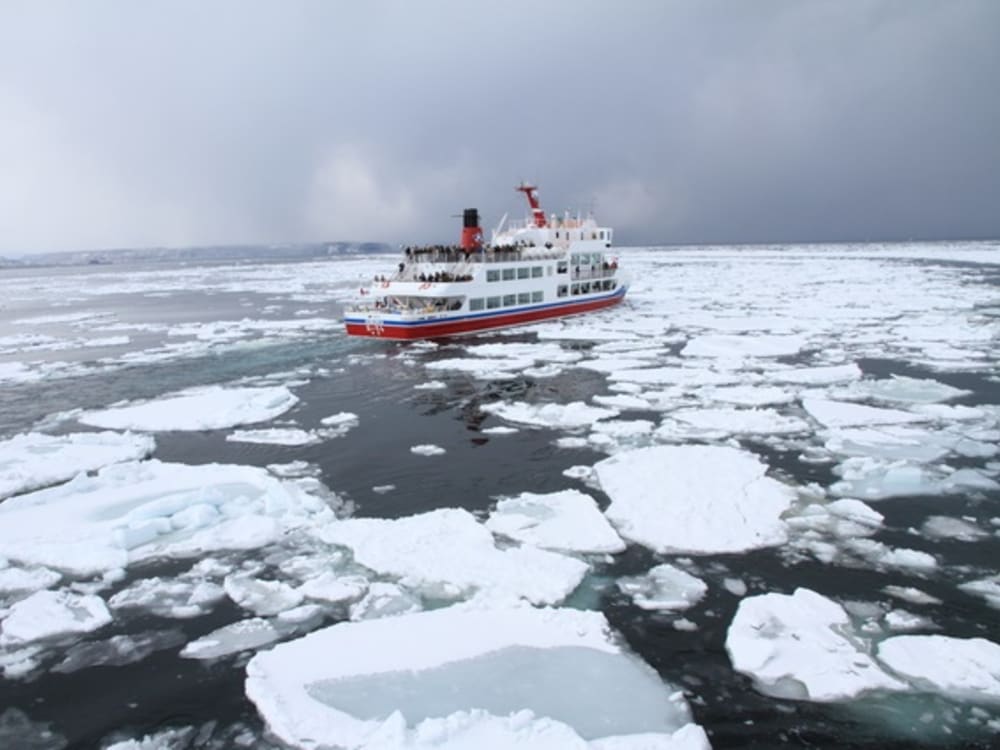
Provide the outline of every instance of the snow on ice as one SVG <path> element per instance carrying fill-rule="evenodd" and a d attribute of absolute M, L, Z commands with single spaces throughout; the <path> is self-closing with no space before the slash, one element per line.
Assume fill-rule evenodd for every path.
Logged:
<path fill-rule="evenodd" d="M 358 623 L 338 623 L 255 656 L 247 666 L 246 691 L 274 734 L 295 747 L 313 748 L 330 744 L 350 748 L 474 747 L 488 748 L 529 747 L 541 750 L 662 747 L 704 750 L 709 745 L 703 732 L 690 722 L 690 712 L 680 693 L 672 693 L 655 672 L 618 645 L 601 613 L 574 610 L 522 608 L 480 609 L 450 608 Z"/>
<path fill-rule="evenodd" d="M 78 418 L 80 422 L 93 426 L 112 429 L 129 429 L 149 431 L 194 431 L 220 429 L 267 421 L 283 414 L 298 402 L 298 398 L 285 387 L 245 388 L 209 386 L 184 391 L 154 400 L 108 408 L 104 410 L 87 412 Z"/>
<path fill-rule="evenodd" d="M 732 552 L 780 544 L 787 539 L 786 527 L 781 517 L 794 499 L 794 491 L 766 475 L 767 467 L 752 454 L 732 447 L 686 445 L 682 446 L 655 446 L 620 453 L 598 463 L 594 466 L 600 485 L 612 500 L 605 513 L 622 536 L 659 552 L 682 551 L 701 553 Z"/>
<path fill-rule="evenodd" d="M 467 511 L 460 509 L 443 509 L 394 520 L 368 519 L 348 519 L 330 523 L 317 530 L 316 535 L 327 543 L 349 547 L 353 552 L 355 561 L 378 574 L 395 577 L 402 586 L 430 599 L 452 600 L 469 597 L 474 594 L 496 598 L 523 598 L 537 604 L 553 604 L 563 601 L 582 580 L 588 566 L 581 561 L 527 545 L 515 548 L 498 549 L 492 534 Z"/>
<path fill-rule="evenodd" d="M 486 522 L 486 527 L 493 532 L 521 542 L 546 549 L 587 553 L 616 553 L 625 550 L 624 543 L 602 514 L 593 498 L 575 489 L 546 494 L 524 493 L 516 497 L 500 500 Z"/>
<path fill-rule="evenodd" d="M 0 556 L 24 565 L 42 565 L 67 574 L 82 577 L 96 575 L 156 557 L 190 557 L 226 549 L 252 549 L 273 542 L 287 529 L 312 521 L 334 517 L 329 505 L 291 482 L 283 482 L 257 467 L 211 464 L 194 466 L 153 461 L 106 466 L 93 476 L 81 475 L 63 485 L 13 497 L 0 504 Z"/>
<path fill-rule="evenodd" d="M 677 611 L 686 610 L 702 599 L 707 591 L 707 585 L 701 580 L 674 565 L 665 563 L 652 568 L 645 576 L 625 577 L 618 580 L 617 585 L 620 590 L 630 596 L 636 605 L 643 609 Z"/>
<path fill-rule="evenodd" d="M 0 442 L 0 499 L 20 493 L 63 482 L 82 472 L 92 471 L 110 464 L 141 459 L 151 454 L 155 446 L 153 438 L 146 435 L 105 431 L 95 433 L 89 432 L 54 436 L 38 433 L 25 433 Z"/>

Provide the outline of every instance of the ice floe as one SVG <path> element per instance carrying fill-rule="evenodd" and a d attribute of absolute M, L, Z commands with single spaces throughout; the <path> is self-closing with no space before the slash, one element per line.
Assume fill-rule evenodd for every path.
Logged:
<path fill-rule="evenodd" d="M 113 463 L 141 459 L 151 454 L 156 446 L 153 438 L 146 435 L 105 431 L 77 433 L 56 436 L 38 433 L 25 433 L 0 442 L 0 498 L 58 483 L 70 479 L 81 472 L 91 471 Z"/>
<path fill-rule="evenodd" d="M 852 427 L 870 425 L 900 424 L 924 421 L 928 418 L 908 411 L 874 407 L 847 402 L 816 398 L 805 398 L 802 405 L 812 417 L 826 427 Z"/>
<path fill-rule="evenodd" d="M 271 420 L 289 410 L 298 402 L 298 398 L 283 386 L 256 388 L 209 386 L 188 390 L 149 401 L 113 407 L 104 410 L 87 412 L 79 417 L 80 422 L 93 426 L 112 429 L 129 429 L 149 431 L 193 431 L 221 429 Z"/>
<path fill-rule="evenodd" d="M 708 408 L 704 409 L 682 409 L 672 412 L 663 421 L 656 433 L 661 439 L 668 440 L 692 437 L 709 436 L 722 437 L 733 434 L 738 435 L 776 435 L 799 434 L 810 431 L 809 424 L 796 417 L 783 415 L 771 409 L 759 408 L 746 409 L 724 408 Z"/>
<path fill-rule="evenodd" d="M 527 545 L 516 548 L 498 549 L 491 533 L 467 511 L 458 509 L 443 509 L 396 520 L 364 519 L 348 519 L 327 524 L 315 533 L 325 542 L 351 548 L 356 562 L 383 576 L 392 576 L 403 586 L 429 599 L 454 600 L 478 594 L 497 598 L 523 598 L 538 604 L 558 603 L 567 597 L 581 581 L 588 567 L 581 561 Z"/>
<path fill-rule="evenodd" d="M 226 592 L 220 585 L 199 576 L 189 574 L 173 579 L 163 579 L 159 577 L 140 579 L 113 595 L 108 602 L 112 610 L 127 609 L 140 609 L 161 617 L 185 619 L 203 615 L 226 596 Z"/>
<path fill-rule="evenodd" d="M 808 589 L 800 588 L 791 595 L 771 593 L 742 599 L 727 633 L 726 648 L 735 669 L 751 677 L 759 691 L 774 697 L 822 702 L 848 700 L 870 690 L 902 690 L 907 686 L 883 670 L 852 634 L 848 615 L 840 605 Z"/>
<path fill-rule="evenodd" d="M 3 619 L 0 634 L 0 645 L 9 646 L 65 635 L 87 633 L 98 629 L 111 622 L 112 617 L 103 599 L 96 595 L 82 595 L 66 590 L 45 590 L 36 592 L 12 605 L 7 616 Z"/>
<path fill-rule="evenodd" d="M 284 531 L 312 520 L 321 521 L 333 517 L 333 511 L 323 499 L 306 492 L 294 483 L 279 481 L 262 468 L 213 464 L 193 466 L 152 461 L 107 466 L 92 476 L 80 475 L 63 485 L 9 498 L 0 505 L 0 555 L 23 565 L 43 565 L 78 577 L 97 575 L 155 557 L 190 557 L 226 549 L 254 549 L 278 539 Z"/>
<path fill-rule="evenodd" d="M 1000 700 L 1000 645 L 982 638 L 965 639 L 938 635 L 904 635 L 890 638 L 878 644 L 877 655 L 879 660 L 920 689 L 935 691 L 954 698 L 979 702 L 995 702 Z"/>
<path fill-rule="evenodd" d="M 673 694 L 650 668 L 622 649 L 609 635 L 607 622 L 599 612 L 527 608 L 470 610 L 453 607 L 391 618 L 334 625 L 256 655 L 247 666 L 246 691 L 274 735 L 296 747 L 394 748 L 441 747 L 584 749 L 648 748 L 707 749 L 705 734 L 690 722 L 690 713 L 680 693 Z"/>
<path fill-rule="evenodd" d="M 410 447 L 410 452 L 418 455 L 431 456 L 441 455 L 446 452 L 444 448 L 433 444 L 419 444 Z"/>
<path fill-rule="evenodd" d="M 750 336 L 715 334 L 693 337 L 681 351 L 682 356 L 693 357 L 742 358 L 749 357 L 777 357 L 795 355 L 807 345 L 807 337 L 792 335 L 758 335 Z"/>
<path fill-rule="evenodd" d="M 596 464 L 594 468 L 600 484 L 612 501 L 605 513 L 622 536 L 660 552 L 683 551 L 702 553 L 732 552 L 780 544 L 787 539 L 787 529 L 781 517 L 796 496 L 790 488 L 765 475 L 768 467 L 751 453 L 727 446 L 689 446 L 655 446 L 619 453 Z"/>
<path fill-rule="evenodd" d="M 547 549 L 588 553 L 615 553 L 625 550 L 624 543 L 602 514 L 593 498 L 575 489 L 546 494 L 524 493 L 518 496 L 501 500 L 486 522 L 486 527 L 491 531 L 528 544 Z"/>
<path fill-rule="evenodd" d="M 988 577 L 970 581 L 960 584 L 958 588 L 963 591 L 969 594 L 982 597 L 988 605 L 996 609 L 1000 609 L 1000 574 Z"/>
<path fill-rule="evenodd" d="M 597 421 L 617 416 L 619 412 L 617 409 L 591 406 L 582 402 L 573 402 L 566 404 L 547 403 L 543 404 L 530 404 L 522 402 L 498 402 L 489 404 L 484 404 L 480 407 L 482 411 L 494 414 L 508 421 L 534 426 L 552 428 L 576 428 L 588 426 Z"/>
<path fill-rule="evenodd" d="M 635 604 L 643 609 L 650 610 L 680 611 L 688 609 L 702 599 L 707 591 L 707 584 L 702 580 L 671 564 L 665 563 L 652 568 L 646 575 L 620 578 L 617 582 L 618 589 L 630 596 Z"/>
<path fill-rule="evenodd" d="M 322 441 L 322 437 L 314 432 L 303 430 L 299 428 L 267 428 L 269 429 L 245 430 L 237 430 L 226 436 L 226 441 L 277 445 L 298 446 L 314 444 Z"/>

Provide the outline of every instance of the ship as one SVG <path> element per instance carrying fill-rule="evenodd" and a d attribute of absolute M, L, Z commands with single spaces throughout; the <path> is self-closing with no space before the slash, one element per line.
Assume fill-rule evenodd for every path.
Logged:
<path fill-rule="evenodd" d="M 506 214 L 485 243 L 477 208 L 465 209 L 459 245 L 405 246 L 397 267 L 389 274 L 376 276 L 371 283 L 360 289 L 360 300 L 344 310 L 344 322 L 347 335 L 392 340 L 434 339 L 498 330 L 609 308 L 624 301 L 630 282 L 612 252 L 613 229 L 599 225 L 592 215 L 546 215 L 539 203 L 537 185 L 522 183 L 514 189 L 524 194 L 531 212 L 525 219 L 506 223 Z"/>

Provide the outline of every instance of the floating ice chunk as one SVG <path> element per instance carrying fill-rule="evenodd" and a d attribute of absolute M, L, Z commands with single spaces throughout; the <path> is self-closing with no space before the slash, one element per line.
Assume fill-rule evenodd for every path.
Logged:
<path fill-rule="evenodd" d="M 920 529 L 922 535 L 935 539 L 951 539 L 961 541 L 978 541 L 991 535 L 971 522 L 958 518 L 943 516 L 930 516 L 925 520 Z"/>
<path fill-rule="evenodd" d="M 6 645 L 15 645 L 63 635 L 92 632 L 111 622 L 112 617 L 103 599 L 96 595 L 81 595 L 65 590 L 56 591 L 44 590 L 36 592 L 12 605 L 2 624 L 1 642 Z"/>
<path fill-rule="evenodd" d="M 605 512 L 622 536 L 660 552 L 685 551 L 704 553 L 730 552 L 780 544 L 786 540 L 786 528 L 780 517 L 794 498 L 793 490 L 764 475 L 767 469 L 753 454 L 730 447 L 700 446 L 657 446 L 621 453 L 594 465 L 598 480 L 613 502 Z"/>
<path fill-rule="evenodd" d="M 896 632 L 918 630 L 931 629 L 935 627 L 933 622 L 929 618 L 911 613 L 905 610 L 895 609 L 887 613 L 884 618 L 884 622 L 889 629 Z"/>
<path fill-rule="evenodd" d="M 636 745 L 625 745 L 622 735 L 671 734 L 690 724 L 688 708 L 679 694 L 673 694 L 648 666 L 624 651 L 609 637 L 606 619 L 598 612 L 525 608 L 472 610 L 455 607 L 390 618 L 334 625 L 255 656 L 247 666 L 246 691 L 274 735 L 297 747 L 473 747 L 517 747 L 585 750 L 587 740 L 615 738 L 606 748 L 643 747 L 636 736 Z M 687 730 L 675 739 L 696 748 L 697 730 Z M 557 729 L 544 718 L 567 726 L 573 734 Z M 534 729 L 530 734 L 515 733 L 518 726 Z"/>
<path fill-rule="evenodd" d="M 774 370 L 768 374 L 772 379 L 782 382 L 805 385 L 828 385 L 836 383 L 860 379 L 863 374 L 855 362 L 843 365 Z"/>
<path fill-rule="evenodd" d="M 340 412 L 324 418 L 320 422 L 328 429 L 319 431 L 322 438 L 342 437 L 359 424 L 359 419 L 357 414 L 349 412 Z"/>
<path fill-rule="evenodd" d="M 580 361 L 576 365 L 577 367 L 604 373 L 609 373 L 621 370 L 640 368 L 651 365 L 649 361 L 642 359 L 621 357 L 598 358 Z"/>
<path fill-rule="evenodd" d="M 677 385 L 686 386 L 729 385 L 739 383 L 748 376 L 734 371 L 726 372 L 694 367 L 650 367 L 639 369 L 618 370 L 609 374 L 609 379 L 613 381 L 620 381 L 648 385 Z"/>
<path fill-rule="evenodd" d="M 413 390 L 442 390 L 447 388 L 447 384 L 442 381 L 437 380 L 434 380 L 415 385 Z"/>
<path fill-rule="evenodd" d="M 780 698 L 826 702 L 851 699 L 868 690 L 904 690 L 907 686 L 882 670 L 851 632 L 849 616 L 840 605 L 808 589 L 800 588 L 790 595 L 772 593 L 742 599 L 727 634 L 726 649 L 736 670 L 751 677 L 760 692 Z"/>
<path fill-rule="evenodd" d="M 996 702 L 1000 697 L 1000 645 L 982 638 L 965 639 L 938 635 L 905 635 L 889 638 L 878 645 L 877 655 L 879 660 L 923 690 L 931 690 L 961 700 Z"/>
<path fill-rule="evenodd" d="M 614 419 L 604 422 L 598 422 L 593 425 L 592 431 L 588 437 L 588 442 L 593 445 L 609 452 L 627 447 L 637 447 L 652 442 L 649 438 L 653 431 L 654 425 L 650 420 L 627 420 Z"/>
<path fill-rule="evenodd" d="M 154 400 L 97 411 L 86 412 L 78 420 L 84 424 L 113 429 L 132 429 L 152 431 L 193 431 L 221 429 L 270 420 L 286 412 L 299 401 L 285 386 L 258 388 L 239 388 L 210 386 L 183 391 Z"/>
<path fill-rule="evenodd" d="M 432 599 L 457 599 L 479 591 L 503 597 L 522 597 L 536 604 L 556 603 L 563 600 L 581 581 L 588 567 L 581 561 L 528 546 L 502 550 L 497 548 L 492 534 L 467 511 L 459 509 L 443 509 L 396 520 L 350 519 L 327 524 L 316 532 L 324 542 L 351 547 L 356 562 L 380 574 L 397 577 L 402 585 Z"/>
<path fill-rule="evenodd" d="M 609 396 L 605 395 L 595 395 L 592 400 L 596 403 L 605 407 L 609 407 L 621 410 L 649 410 L 651 407 L 649 402 L 640 396 L 633 395 L 625 393 L 620 393 Z"/>
<path fill-rule="evenodd" d="M 482 434 L 495 435 L 503 435 L 514 434 L 520 431 L 518 428 L 502 425 L 498 425 L 493 427 L 487 428 L 481 430 Z"/>
<path fill-rule="evenodd" d="M 913 587 L 907 587 L 892 585 L 887 585 L 882 589 L 885 593 L 908 602 L 915 604 L 929 605 L 942 604 L 941 600 Z"/>
<path fill-rule="evenodd" d="M 736 578 L 728 578 L 728 577 L 723 580 L 723 586 L 727 591 L 735 596 L 740 597 L 745 596 L 748 590 L 746 583 L 742 579 Z"/>
<path fill-rule="evenodd" d="M 59 573 L 44 567 L 25 569 L 14 567 L 0 567 L 0 595 L 16 593 L 32 592 L 48 588 L 56 584 L 63 577 Z"/>
<path fill-rule="evenodd" d="M 588 426 L 599 420 L 617 416 L 619 412 L 615 409 L 590 406 L 582 402 L 573 402 L 565 405 L 552 403 L 542 404 L 530 404 L 522 402 L 497 402 L 490 404 L 485 404 L 480 407 L 482 411 L 494 414 L 508 421 L 542 427 L 573 428 Z"/>
<path fill-rule="evenodd" d="M 752 386 L 741 385 L 737 386 L 714 387 L 705 390 L 704 396 L 706 400 L 753 407 L 786 404 L 795 401 L 795 394 L 786 389 L 774 386 Z"/>
<path fill-rule="evenodd" d="M 375 619 L 383 617 L 393 617 L 419 611 L 423 608 L 418 597 L 402 588 L 396 584 L 387 582 L 374 582 L 369 586 L 360 600 L 351 605 L 349 615 L 352 621 Z"/>
<path fill-rule="evenodd" d="M 206 580 L 195 580 L 182 578 L 170 580 L 154 577 L 140 580 L 112 596 L 108 603 L 112 609 L 138 608 L 147 610 L 156 616 L 183 619 L 196 617 L 204 614 L 225 597 L 225 592 L 221 586 Z"/>
<path fill-rule="evenodd" d="M 235 603 L 259 616 L 274 615 L 297 606 L 303 601 L 303 594 L 284 582 L 264 580 L 241 574 L 235 574 L 226 577 L 223 585 L 226 593 Z"/>
<path fill-rule="evenodd" d="M 1000 574 L 985 578 L 971 581 L 959 585 L 959 589 L 967 593 L 983 597 L 988 605 L 996 609 L 1000 609 Z"/>
<path fill-rule="evenodd" d="M 0 442 L 0 499 L 16 494 L 65 481 L 79 473 L 95 470 L 105 465 L 144 458 L 153 452 L 155 445 L 153 437 L 128 433 L 100 432 L 96 433 L 78 433 L 56 436 L 34 433 L 22 434 Z"/>
<path fill-rule="evenodd" d="M 892 375 L 887 379 L 874 379 L 857 381 L 846 387 L 835 392 L 836 397 L 841 398 L 866 400 L 872 399 L 884 402 L 919 404 L 934 404 L 969 395 L 969 391 L 956 388 L 932 379 L 919 379 L 896 375 Z"/>
<path fill-rule="evenodd" d="M 298 460 L 280 464 L 268 464 L 266 469 L 279 478 L 288 478 L 312 476 L 318 475 L 320 471 L 318 467 L 306 461 Z"/>
<path fill-rule="evenodd" d="M 80 475 L 67 484 L 14 497 L 0 504 L 0 555 L 25 565 L 42 565 L 79 576 L 96 575 L 155 557 L 191 557 L 223 549 L 254 549 L 276 540 L 284 531 L 312 520 L 324 521 L 334 516 L 326 501 L 306 492 L 293 483 L 279 481 L 263 469 L 249 466 L 168 464 L 153 460 L 105 467 L 94 476 Z"/>
<path fill-rule="evenodd" d="M 952 472 L 913 464 L 906 461 L 890 461 L 872 458 L 852 457 L 837 466 L 834 471 L 843 478 L 830 486 L 830 492 L 835 495 L 863 497 L 871 501 L 897 496 L 952 494 L 975 490 L 991 491 L 1000 488 L 1000 484 L 975 469 L 962 469 Z"/>
<path fill-rule="evenodd" d="M 808 432 L 810 428 L 806 422 L 795 417 L 782 415 L 771 409 L 706 408 L 708 409 L 681 409 L 669 414 L 670 420 L 679 421 L 697 430 L 720 435 L 737 434 L 792 434 Z M 668 421 L 660 431 L 668 435 L 673 431 Z"/>
<path fill-rule="evenodd" d="M 892 568 L 911 569 L 922 571 L 930 570 L 937 567 L 937 561 L 934 556 L 921 551 L 903 548 L 892 548 L 874 539 L 851 539 L 846 542 L 847 549 L 877 566 Z"/>
<path fill-rule="evenodd" d="M 812 417 L 826 427 L 844 427 L 870 425 L 899 424 L 926 421 L 926 417 L 911 412 L 894 409 L 879 408 L 846 402 L 814 398 L 805 398 L 802 405 Z"/>
<path fill-rule="evenodd" d="M 418 455 L 429 456 L 441 455 L 445 453 L 445 449 L 433 444 L 420 444 L 412 446 L 411 445 L 410 452 Z"/>
<path fill-rule="evenodd" d="M 627 577 L 621 578 L 616 582 L 619 589 L 630 596 L 638 607 L 648 610 L 659 610 L 680 611 L 688 609 L 702 599 L 707 591 L 707 586 L 704 582 L 681 569 L 666 563 L 652 568 L 645 576 Z"/>
<path fill-rule="evenodd" d="M 272 623 L 262 618 L 251 618 L 222 627 L 187 644 L 180 652 L 180 657 L 198 659 L 215 659 L 244 651 L 256 649 L 274 642 L 282 637 L 281 631 Z"/>
<path fill-rule="evenodd" d="M 893 460 L 910 460 L 922 463 L 934 461 L 944 457 L 951 451 L 955 441 L 940 433 L 917 428 L 897 426 L 885 426 L 876 428 L 847 428 L 828 431 L 825 446 L 831 452 L 850 457 L 860 457 L 881 458 Z"/>
<path fill-rule="evenodd" d="M 545 549 L 592 553 L 615 553 L 625 550 L 624 543 L 602 514 L 592 497 L 573 489 L 547 494 L 524 493 L 517 497 L 501 500 L 485 524 L 490 531 Z"/>
<path fill-rule="evenodd" d="M 270 428 L 266 429 L 246 430 L 237 430 L 225 437 L 228 442 L 239 442 L 278 445 L 295 446 L 314 444 L 321 442 L 320 436 L 315 433 L 297 428 Z"/>
<path fill-rule="evenodd" d="M 749 357 L 777 357 L 797 354 L 808 342 L 805 336 L 791 335 L 761 335 L 745 336 L 710 334 L 695 337 L 689 341 L 681 351 L 682 356 L 695 357 L 742 358 Z"/>
<path fill-rule="evenodd" d="M 391 484 L 387 484 L 385 485 L 377 485 L 372 487 L 372 491 L 378 494 L 386 494 L 395 490 L 397 485 Z"/>
<path fill-rule="evenodd" d="M 368 582 L 364 577 L 353 575 L 343 576 L 327 571 L 304 582 L 297 590 L 307 598 L 332 604 L 339 604 L 352 602 L 361 598 L 368 589 Z"/>

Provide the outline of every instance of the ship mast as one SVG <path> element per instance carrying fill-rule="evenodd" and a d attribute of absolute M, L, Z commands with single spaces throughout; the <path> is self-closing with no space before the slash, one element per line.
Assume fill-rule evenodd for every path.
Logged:
<path fill-rule="evenodd" d="M 514 189 L 517 191 L 525 193 L 532 211 L 533 220 L 536 227 L 543 228 L 548 225 L 544 211 L 540 208 L 540 204 L 536 193 L 537 186 L 523 182 Z"/>

